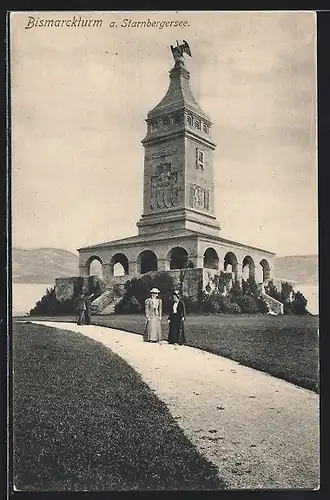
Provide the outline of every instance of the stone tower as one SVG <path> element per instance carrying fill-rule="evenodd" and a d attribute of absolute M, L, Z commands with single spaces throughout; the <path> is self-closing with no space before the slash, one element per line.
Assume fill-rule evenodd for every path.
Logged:
<path fill-rule="evenodd" d="M 176 57 L 174 66 L 170 72 L 170 83 L 166 95 L 147 115 L 147 134 L 142 143 L 145 149 L 143 199 L 143 215 L 137 224 L 140 235 L 179 229 L 187 229 L 210 235 L 218 236 L 220 228 L 214 214 L 213 152 L 216 146 L 211 137 L 212 124 L 209 117 L 202 110 L 192 94 L 189 83 L 190 74 L 185 67 L 183 57 Z"/>
<path fill-rule="evenodd" d="M 147 115 L 147 133 L 142 142 L 145 150 L 143 192 L 143 213 L 137 224 L 139 234 L 79 248 L 79 276 L 85 278 L 91 274 L 91 265 L 96 259 L 102 266 L 102 274 L 110 290 L 106 300 L 111 300 L 110 288 L 115 285 L 124 286 L 127 280 L 151 272 L 168 272 L 185 294 L 197 298 L 209 283 L 212 276 L 220 272 L 229 272 L 238 277 L 247 276 L 256 278 L 259 285 L 273 276 L 273 261 L 275 253 L 221 237 L 220 228 L 215 216 L 215 200 L 213 170 L 213 155 L 216 146 L 211 137 L 212 122 L 193 97 L 189 83 L 190 75 L 185 66 L 183 54 L 191 55 L 187 41 L 180 45 L 177 41 L 177 46 L 171 48 L 175 63 L 170 72 L 170 84 L 165 96 Z M 66 278 L 57 282 L 57 288 L 71 286 L 73 282 Z M 119 266 L 121 274 L 114 273 Z"/>

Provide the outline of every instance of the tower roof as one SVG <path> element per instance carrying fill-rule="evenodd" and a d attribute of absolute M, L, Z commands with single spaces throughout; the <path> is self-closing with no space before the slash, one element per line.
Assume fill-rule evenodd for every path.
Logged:
<path fill-rule="evenodd" d="M 160 102 L 148 114 L 148 119 L 154 118 L 169 112 L 172 112 L 177 110 L 186 109 L 196 113 L 198 116 L 203 117 L 206 121 L 210 122 L 209 116 L 205 113 L 203 111 L 195 99 L 191 91 L 189 83 L 190 74 L 184 66 L 184 61 L 176 61 L 175 65 L 170 71 L 170 84 L 166 94 Z"/>

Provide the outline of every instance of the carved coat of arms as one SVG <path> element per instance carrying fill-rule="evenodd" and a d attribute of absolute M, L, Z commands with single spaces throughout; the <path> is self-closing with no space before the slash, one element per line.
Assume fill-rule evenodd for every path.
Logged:
<path fill-rule="evenodd" d="M 157 168 L 156 174 L 151 177 L 151 189 L 150 206 L 152 210 L 174 207 L 177 203 L 178 191 L 177 180 L 178 182 L 177 172 L 171 171 L 171 163 L 160 165 Z"/>

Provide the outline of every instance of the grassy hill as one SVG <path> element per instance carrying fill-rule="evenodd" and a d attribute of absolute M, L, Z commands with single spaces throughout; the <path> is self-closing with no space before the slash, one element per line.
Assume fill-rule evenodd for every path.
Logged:
<path fill-rule="evenodd" d="M 300 284 L 309 285 L 317 285 L 318 281 L 318 256 L 314 255 L 307 255 L 303 256 L 291 256 L 279 257 L 275 259 L 275 276 L 278 278 L 282 278 L 295 281 Z"/>
<path fill-rule="evenodd" d="M 56 277 L 78 276 L 78 256 L 65 250 L 52 248 L 25 249 L 13 248 L 12 255 L 12 275 L 14 283 L 48 284 L 53 283 Z"/>

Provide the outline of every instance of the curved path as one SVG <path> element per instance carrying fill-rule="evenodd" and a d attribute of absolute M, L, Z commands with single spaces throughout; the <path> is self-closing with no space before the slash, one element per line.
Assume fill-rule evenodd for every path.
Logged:
<path fill-rule="evenodd" d="M 186 346 L 173 346 L 163 342 L 159 344 L 144 343 L 140 335 L 98 326 L 80 326 L 70 323 L 44 322 L 33 322 L 78 332 L 104 344 L 128 362 L 166 404 L 169 410 L 190 440 L 195 444 L 199 451 L 218 467 L 220 476 L 232 489 L 286 489 L 293 488 L 316 489 L 319 485 L 319 398 L 317 394 L 219 356 Z"/>

